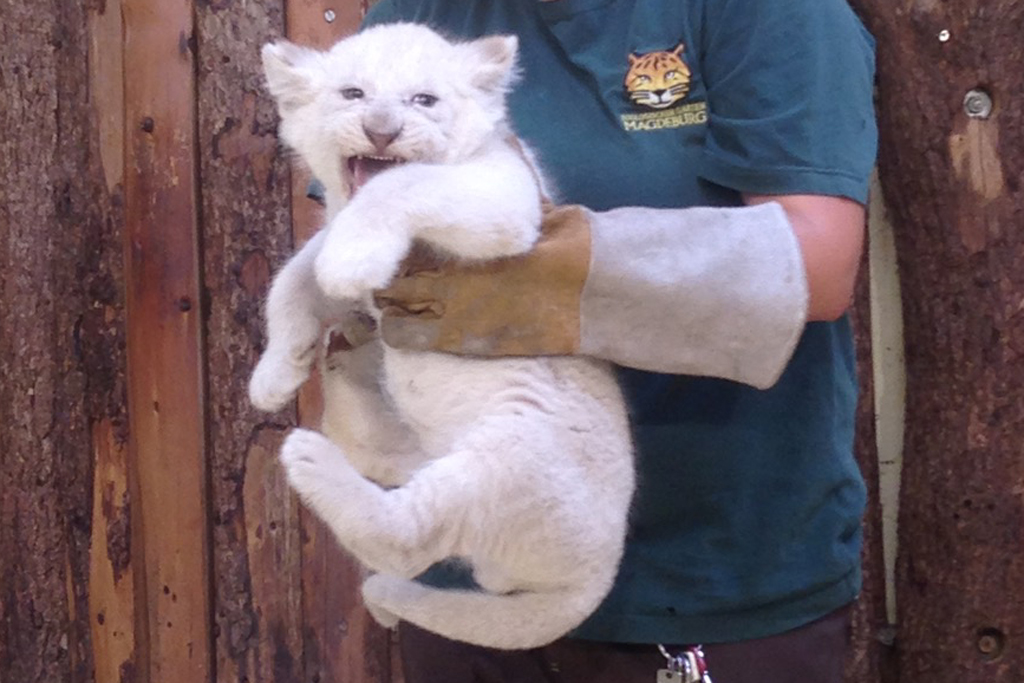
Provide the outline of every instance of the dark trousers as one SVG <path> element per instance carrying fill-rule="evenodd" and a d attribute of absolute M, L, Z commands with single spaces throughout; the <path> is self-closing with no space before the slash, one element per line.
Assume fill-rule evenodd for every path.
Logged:
<path fill-rule="evenodd" d="M 493 650 L 452 641 L 403 623 L 400 628 L 400 643 L 406 683 L 655 683 L 658 670 L 666 667 L 666 661 L 655 645 L 628 645 L 563 639 L 541 649 L 522 651 Z M 842 683 L 844 660 L 850 633 L 850 608 L 846 607 L 801 628 L 775 636 L 742 642 L 704 645 L 704 651 L 713 683 Z M 666 646 L 673 654 L 681 648 Z"/>

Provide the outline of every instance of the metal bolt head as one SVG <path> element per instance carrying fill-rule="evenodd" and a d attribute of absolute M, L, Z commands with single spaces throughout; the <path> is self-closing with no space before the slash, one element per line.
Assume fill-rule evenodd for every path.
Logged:
<path fill-rule="evenodd" d="M 939 32 L 938 37 L 939 41 L 944 43 L 949 41 L 951 35 L 949 30 L 944 29 Z"/>
<path fill-rule="evenodd" d="M 979 653 L 986 659 L 990 660 L 997 659 L 1004 652 L 1007 639 L 1005 633 L 996 628 L 989 627 L 980 629 L 977 634 L 976 646 Z"/>
<path fill-rule="evenodd" d="M 993 104 L 991 97 L 985 90 L 973 89 L 966 93 L 963 102 L 963 108 L 968 117 L 979 119 L 986 119 L 991 115 Z"/>
<path fill-rule="evenodd" d="M 324 18 L 327 23 L 333 23 L 337 16 L 335 10 L 329 9 L 324 12 Z"/>

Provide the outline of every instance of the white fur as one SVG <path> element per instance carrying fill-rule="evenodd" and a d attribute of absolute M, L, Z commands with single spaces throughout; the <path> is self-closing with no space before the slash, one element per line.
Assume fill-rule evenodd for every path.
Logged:
<path fill-rule="evenodd" d="M 325 400 L 324 435 L 298 428 L 286 439 L 280 456 L 292 485 L 350 552 L 375 573 L 364 583 L 363 596 L 374 617 L 388 626 L 401 618 L 450 638 L 497 648 L 524 648 L 545 645 L 580 624 L 609 592 L 621 557 L 634 478 L 628 424 L 620 392 L 607 366 L 584 358 L 480 359 L 395 350 L 375 340 L 349 351 L 321 355 Z M 526 252 L 538 237 L 540 218 L 538 179 L 505 125 L 504 96 L 514 74 L 515 38 L 494 38 L 453 45 L 424 27 L 400 24 L 369 29 L 320 54 L 283 43 L 264 47 L 265 70 L 282 117 L 281 134 L 326 184 L 329 222 L 275 277 L 267 305 L 268 346 L 251 379 L 250 399 L 267 411 L 282 407 L 307 377 L 326 320 L 341 320 L 349 338 L 365 333 L 357 312 L 372 289 L 388 284 L 415 238 L 459 259 L 487 259 Z M 368 125 L 402 130 L 385 151 L 409 162 L 376 175 L 354 194 L 343 159 L 377 151 L 362 129 Z M 467 559 L 483 592 L 432 589 L 410 580 L 434 563 L 452 557 Z M 340 97 L 339 90 L 356 86 L 365 93 L 356 101 Z M 412 101 L 421 92 L 440 98 L 426 109 Z"/>

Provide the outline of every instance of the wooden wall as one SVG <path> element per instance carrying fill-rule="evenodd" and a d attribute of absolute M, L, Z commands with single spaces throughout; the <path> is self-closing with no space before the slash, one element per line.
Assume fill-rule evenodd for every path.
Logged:
<path fill-rule="evenodd" d="M 366 1 L 249 0 L 0 0 L 0 462 L 0 683 L 64 682 L 139 683 L 393 683 L 401 679 L 389 635 L 372 625 L 354 594 L 358 573 L 286 488 L 274 457 L 281 438 L 297 421 L 316 421 L 316 389 L 303 394 L 297 411 L 264 416 L 249 408 L 244 387 L 262 341 L 258 310 L 271 274 L 314 227 L 317 211 L 276 144 L 274 111 L 262 88 L 258 52 L 263 43 L 286 33 L 301 42 L 324 45 L 357 26 Z M 857 609 L 849 682 L 1015 682 L 1022 671 L 1021 462 L 1016 450 L 1024 434 L 1014 382 L 1024 284 L 1019 281 L 1022 158 L 1019 69 L 999 67 L 1018 54 L 1022 12 L 1008 5 L 988 14 L 974 1 L 949 18 L 934 2 L 911 12 L 864 0 L 857 2 L 880 40 L 883 184 L 894 202 L 906 295 L 912 423 L 908 428 L 908 484 L 901 523 L 900 628 L 885 624 L 865 293 L 857 304 L 864 386 L 858 452 L 873 493 L 866 524 L 865 593 Z M 987 122 L 961 117 L 960 91 L 980 84 L 995 92 L 998 110 Z M 943 26 L 953 26 L 953 52 L 930 42 Z M 955 78 L 933 79 L 935 64 L 945 64 Z M 987 51 L 984 37 L 1010 42 Z"/>
<path fill-rule="evenodd" d="M 91 43 L 109 28 L 81 3 L 20 3 L 0 2 L 0 388 L 0 682 L 88 680 L 94 664 L 93 644 L 124 655 L 125 671 L 131 676 L 135 648 L 131 632 L 97 640 L 90 634 L 98 616 L 90 611 L 97 600 L 107 601 L 118 614 L 133 615 L 132 568 L 125 473 L 129 427 L 126 408 L 122 238 L 125 214 L 118 107 L 100 85 L 91 88 L 90 74 L 116 73 L 119 61 L 92 60 Z M 120 50 L 120 35 L 112 43 Z"/>
<path fill-rule="evenodd" d="M 390 637 L 372 624 L 354 595 L 357 571 L 290 494 L 274 461 L 280 438 L 299 418 L 294 412 L 262 417 L 248 406 L 244 388 L 262 340 L 259 310 L 271 274 L 312 229 L 317 212 L 294 188 L 304 187 L 277 146 L 275 112 L 263 90 L 258 48 L 281 35 L 323 46 L 357 27 L 367 3 L 350 0 L 332 8 L 306 0 L 289 2 L 114 0 L 23 4 L 3 0 L 0 57 L 0 179 L 2 303 L 0 310 L 0 425 L 0 682 L 69 681 L 196 683 L 219 681 L 394 681 Z M 316 421 L 316 391 L 301 401 L 305 421 Z"/>

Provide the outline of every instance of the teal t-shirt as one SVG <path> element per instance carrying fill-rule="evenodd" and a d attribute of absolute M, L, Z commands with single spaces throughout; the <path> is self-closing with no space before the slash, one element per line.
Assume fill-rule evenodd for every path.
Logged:
<path fill-rule="evenodd" d="M 562 203 L 577 203 L 599 210 L 631 205 L 654 207 L 733 206 L 741 204 L 741 193 L 835 195 L 864 202 L 877 141 L 872 102 L 873 43 L 844 0 L 557 0 L 383 0 L 371 10 L 366 23 L 415 20 L 456 38 L 510 32 L 519 36 L 522 80 L 509 99 L 514 128 L 535 150 Z M 627 642 L 718 642 L 766 636 L 800 626 L 852 601 L 860 587 L 860 523 L 866 492 L 852 453 L 856 382 L 851 331 L 846 320 L 808 324 L 789 366 L 777 384 L 765 392 L 724 380 L 660 374 L 622 368 L 619 375 L 629 402 L 637 447 L 638 484 L 626 553 L 614 589 L 598 611 L 574 634 L 583 638 Z"/>

